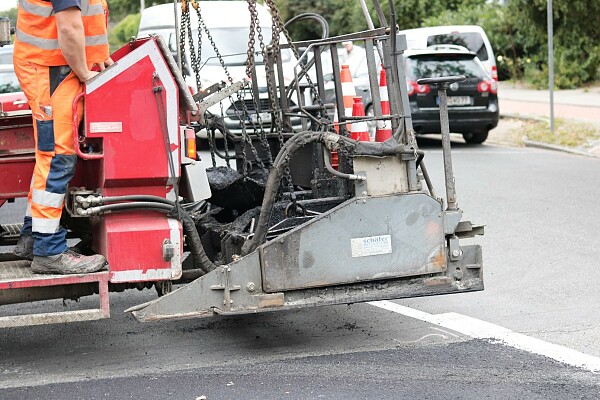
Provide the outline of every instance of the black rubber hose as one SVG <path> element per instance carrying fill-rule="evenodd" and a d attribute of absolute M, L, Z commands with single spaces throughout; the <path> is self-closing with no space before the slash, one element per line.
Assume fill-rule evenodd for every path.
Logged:
<path fill-rule="evenodd" d="M 208 257 L 205 252 L 198 232 L 196 228 L 195 223 L 188 212 L 180 206 L 178 213 L 181 219 L 183 229 L 185 233 L 185 240 L 189 248 L 194 261 L 194 264 L 206 273 L 213 270 L 217 267 Z M 97 215 L 107 211 L 114 212 L 138 210 L 143 210 L 156 211 L 166 213 L 173 217 L 177 216 L 177 211 L 174 206 L 155 202 L 134 202 L 130 203 L 123 203 L 106 205 L 89 208 L 95 212 L 92 215 Z"/>
<path fill-rule="evenodd" d="M 114 212 L 136 210 L 147 210 L 167 212 L 172 211 L 174 206 L 166 204 L 155 202 L 127 202 L 125 203 L 111 204 L 91 207 L 86 210 L 90 213 L 86 215 L 98 215 L 102 214 L 106 212 Z"/>
<path fill-rule="evenodd" d="M 189 214 L 180 207 L 179 213 L 185 235 L 185 240 L 190 250 L 194 263 L 194 265 L 201 269 L 204 273 L 208 273 L 217 267 L 208 257 L 203 247 L 200 236 L 196 228 L 195 223 Z"/>
<path fill-rule="evenodd" d="M 309 143 L 322 141 L 323 133 L 317 132 L 310 131 L 298 133 L 288 140 L 281 149 L 274 161 L 267 181 L 259 218 L 254 235 L 251 241 L 247 241 L 242 247 L 241 255 L 246 255 L 255 250 L 258 246 L 264 242 L 268 231 L 268 226 L 273 210 L 281 180 L 286 167 L 293 156 L 301 147 Z"/>
<path fill-rule="evenodd" d="M 328 132 L 303 131 L 296 134 L 289 139 L 281 148 L 274 161 L 267 181 L 259 218 L 253 238 L 242 246 L 241 255 L 247 255 L 253 251 L 264 242 L 268 232 L 268 225 L 271 218 L 279 187 L 284 171 L 290 160 L 299 149 L 307 144 L 315 142 L 321 142 L 327 147 L 334 145 L 344 147 L 347 151 L 368 156 L 376 156 L 397 155 L 406 152 L 405 147 L 392 139 L 382 143 L 364 142 L 358 142 L 349 138 Z"/>
<path fill-rule="evenodd" d="M 103 197 L 102 200 L 103 204 L 129 201 L 152 202 L 156 202 L 169 205 L 174 206 L 175 202 L 158 196 L 148 195 L 125 195 L 123 196 L 113 196 Z"/>
<path fill-rule="evenodd" d="M 324 17 L 319 14 L 313 13 L 303 13 L 295 16 L 289 20 L 284 24 L 284 28 L 289 31 L 289 25 L 290 25 L 301 20 L 310 19 L 316 20 L 320 23 L 322 30 L 322 39 L 326 39 L 329 38 L 329 25 L 327 21 Z"/>

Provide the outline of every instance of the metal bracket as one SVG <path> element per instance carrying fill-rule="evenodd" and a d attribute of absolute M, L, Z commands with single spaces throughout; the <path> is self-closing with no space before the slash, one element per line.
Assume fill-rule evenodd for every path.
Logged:
<path fill-rule="evenodd" d="M 461 260 L 463 252 L 460 247 L 459 243 L 459 239 L 455 236 L 454 236 L 449 239 L 448 238 L 449 250 L 449 254 L 450 260 L 455 261 Z"/>
<path fill-rule="evenodd" d="M 230 285 L 230 278 L 231 268 L 228 266 L 221 266 L 220 271 L 223 275 L 222 282 L 223 280 L 223 284 L 215 285 L 211 285 L 210 288 L 212 290 L 223 290 L 224 293 L 223 296 L 224 297 L 223 302 L 226 311 L 231 311 L 232 307 L 233 301 L 231 297 L 231 292 L 236 291 L 241 289 L 241 285 Z"/>
<path fill-rule="evenodd" d="M 248 80 L 244 78 L 240 81 L 234 83 L 216 92 L 204 99 L 198 103 L 199 115 L 200 123 L 205 124 L 204 113 L 212 106 L 218 103 L 233 94 L 241 90 L 248 84 Z"/>

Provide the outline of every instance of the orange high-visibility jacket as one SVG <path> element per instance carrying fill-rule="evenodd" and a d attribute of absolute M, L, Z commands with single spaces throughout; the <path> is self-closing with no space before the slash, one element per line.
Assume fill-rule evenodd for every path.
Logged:
<path fill-rule="evenodd" d="M 18 13 L 15 36 L 14 57 L 22 60 L 26 60 L 39 65 L 50 66 L 68 65 L 59 46 L 57 28 L 54 11 L 50 2 L 39 0 L 18 0 Z M 81 9 L 85 34 L 87 64 L 101 63 L 109 58 L 109 50 L 107 30 L 108 7 L 105 0 L 81 0 Z"/>

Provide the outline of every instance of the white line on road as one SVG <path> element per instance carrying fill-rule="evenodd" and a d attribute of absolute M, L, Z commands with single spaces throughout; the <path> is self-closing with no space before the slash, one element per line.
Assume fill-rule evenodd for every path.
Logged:
<path fill-rule="evenodd" d="M 474 338 L 493 340 L 515 348 L 551 358 L 558 361 L 596 373 L 600 372 L 600 358 L 585 354 L 572 349 L 527 336 L 497 325 L 456 313 L 447 313 L 434 315 L 397 304 L 390 301 L 375 301 L 368 304 L 387 310 L 449 329 Z"/>

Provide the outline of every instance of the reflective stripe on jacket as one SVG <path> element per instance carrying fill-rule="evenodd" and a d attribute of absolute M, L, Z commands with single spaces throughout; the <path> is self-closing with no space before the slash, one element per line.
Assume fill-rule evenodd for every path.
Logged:
<path fill-rule="evenodd" d="M 15 36 L 14 57 L 22 60 L 26 60 L 39 65 L 51 66 L 68 65 L 59 46 L 57 27 L 54 12 L 50 2 L 39 0 L 18 0 L 18 13 Z M 109 58 L 109 50 L 107 30 L 107 23 L 108 9 L 106 0 L 81 0 L 81 10 L 85 34 L 86 54 L 86 62 L 90 64 L 103 62 Z"/>

